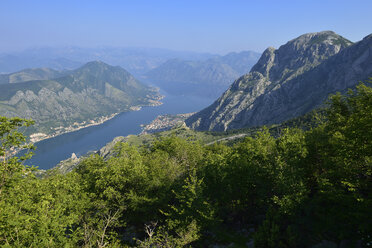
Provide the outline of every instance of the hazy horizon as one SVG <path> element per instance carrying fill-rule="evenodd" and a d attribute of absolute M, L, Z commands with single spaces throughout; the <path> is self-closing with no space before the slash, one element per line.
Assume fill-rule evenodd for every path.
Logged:
<path fill-rule="evenodd" d="M 29 51 L 41 50 L 46 49 L 66 49 L 70 48 L 75 49 L 89 49 L 93 50 L 106 49 L 118 49 L 135 50 L 139 51 L 140 50 L 151 50 L 168 51 L 172 52 L 191 53 L 201 54 L 218 55 L 222 55 L 220 56 L 226 55 L 230 53 L 237 53 L 249 51 L 252 52 L 261 53 L 264 51 L 257 51 L 250 49 L 232 51 L 220 52 L 222 53 L 214 52 L 200 51 L 190 50 L 174 49 L 163 47 L 143 47 L 137 46 L 139 47 L 133 46 L 114 46 L 106 45 L 88 46 L 70 45 L 52 46 L 46 45 L 44 46 L 32 46 L 19 49 L 10 49 L 6 51 L 2 51 L 0 48 L 0 54 L 8 54 L 6 53 L 12 54 L 21 53 Z"/>
<path fill-rule="evenodd" d="M 201 53 L 223 54 L 248 50 L 260 52 L 270 46 L 277 47 L 291 39 L 305 33 L 331 30 L 354 42 L 359 40 L 371 33 L 370 26 L 372 22 L 372 17 L 369 12 L 372 7 L 372 1 L 363 0 L 353 1 L 276 1 L 272 0 L 260 1 L 242 1 L 238 0 L 226 2 L 221 0 L 189 1 L 151 1 L 147 0 L 131 1 L 118 1 L 112 0 L 106 1 L 88 0 L 76 1 L 15 0 L 9 1 L 0 1 L 0 31 L 2 35 L 0 42 L 0 53 L 19 51 L 35 47 L 64 47 L 68 46 L 88 48 L 103 47 L 155 48 L 179 51 L 188 51 Z"/>

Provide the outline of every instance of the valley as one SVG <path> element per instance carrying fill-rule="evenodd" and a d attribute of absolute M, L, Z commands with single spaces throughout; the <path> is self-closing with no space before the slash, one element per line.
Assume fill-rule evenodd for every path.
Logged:
<path fill-rule="evenodd" d="M 0 110 L 3 115 L 9 117 L 17 116 L 23 118 L 33 119 L 36 124 L 24 131 L 26 135 L 33 135 L 33 139 L 51 137 L 82 128 L 104 122 L 119 113 L 138 109 L 143 106 L 158 106 L 162 97 L 158 92 L 158 89 L 144 85 L 136 79 L 124 69 L 119 67 L 114 67 L 99 61 L 95 61 L 86 64 L 78 69 L 60 74 L 56 72 L 51 73 L 47 70 L 28 75 L 25 80 L 34 79 L 30 81 L 22 81 L 4 84 L 0 84 Z M 6 77 L 9 78 L 22 73 L 18 72 Z M 52 77 L 59 75 L 56 79 Z M 48 79 L 42 80 L 43 77 Z"/>
<path fill-rule="evenodd" d="M 152 108 L 144 108 L 140 105 L 128 106 L 123 112 L 137 110 L 137 113 L 127 113 L 121 114 L 117 112 L 87 120 L 65 122 L 62 126 L 52 127 L 46 132 L 32 132 L 30 137 L 32 142 L 36 142 L 38 149 L 35 156 L 30 160 L 28 164 L 37 164 L 42 169 L 51 168 L 60 162 L 70 157 L 72 153 L 82 156 L 86 153 L 98 150 L 117 136 L 126 136 L 130 134 L 139 134 L 144 135 L 169 130 L 184 123 L 189 127 L 196 130 L 223 131 L 246 128 L 257 127 L 263 124 L 279 124 L 281 121 L 256 121 L 260 118 L 264 118 L 265 114 L 255 117 L 255 121 L 235 121 L 229 120 L 225 122 L 223 115 L 231 108 L 232 113 L 238 113 L 237 117 L 229 114 L 230 117 L 241 119 L 242 113 L 250 109 L 243 105 L 223 102 L 230 98 L 236 101 L 237 97 L 247 97 L 247 100 L 238 100 L 243 104 L 250 102 L 254 103 L 255 98 L 261 99 L 266 94 L 275 94 L 285 87 L 289 87 L 292 82 L 296 83 L 296 78 L 306 74 L 306 70 L 315 71 L 324 65 L 332 64 L 326 59 L 338 53 L 349 46 L 352 48 L 358 46 L 361 54 L 367 45 L 352 45 L 348 40 L 331 32 L 321 32 L 323 33 L 307 34 L 299 37 L 289 42 L 277 51 L 270 48 L 265 51 L 250 73 L 239 77 L 219 99 L 213 103 L 214 98 L 207 94 L 201 95 L 194 91 L 183 91 L 183 95 L 173 91 L 169 93 L 162 91 L 164 93 L 157 93 L 154 87 L 149 89 L 155 93 L 146 100 L 148 106 L 159 106 L 164 102 L 163 106 Z M 252 59 L 256 55 L 247 52 L 240 54 L 229 54 L 223 57 L 206 60 L 206 65 L 212 61 L 226 61 L 235 66 L 239 64 L 243 57 Z M 313 108 L 320 107 L 319 103 L 308 102 L 312 107 L 302 106 L 296 109 L 295 115 L 288 112 L 280 115 L 282 121 L 301 116 Z M 54 76 L 57 72 L 30 70 L 25 73 L 11 74 L 3 78 L 22 78 L 17 75 L 30 75 L 25 78 L 40 77 L 47 77 L 43 74 Z M 242 138 L 248 134 L 243 132 L 215 135 L 222 141 L 227 141 Z M 279 77 L 271 73 L 269 78 L 250 82 L 255 76 L 256 71 L 263 75 L 265 70 L 271 70 L 277 73 L 281 71 L 283 75 Z M 290 49 L 296 43 L 297 49 L 291 57 L 287 54 L 286 60 L 269 56 L 275 53 L 282 54 L 281 50 Z M 211 111 L 212 107 L 217 106 L 218 103 L 219 107 L 213 111 L 214 116 L 207 118 L 213 121 L 209 128 L 202 128 L 207 111 Z M 178 74 L 175 66 L 172 72 L 161 72 L 165 75 L 169 75 L 175 86 L 183 85 L 173 77 Z M 88 68 L 92 67 L 96 69 L 102 67 L 112 70 L 111 67 L 100 62 L 89 63 Z M 261 108 L 272 108 L 276 106 L 266 101 L 256 105 Z M 106 84 L 104 95 L 115 99 L 115 95 Z M 359 79 L 363 80 L 367 76 L 358 76 L 347 84 L 352 85 Z M 234 92 L 243 88 L 248 92 L 247 96 Z M 210 87 L 207 79 L 204 83 L 200 82 L 198 87 Z M 174 61 L 168 61 L 159 67 L 158 71 L 163 71 L 162 67 L 167 66 Z M 161 80 L 169 80 L 154 75 L 154 82 Z M 319 47 L 323 47 L 322 54 L 312 54 L 314 50 L 319 53 Z M 73 73 L 83 75 L 79 70 L 86 70 L 86 66 Z M 295 64 L 292 69 L 288 69 L 286 63 Z M 326 99 L 334 90 L 318 99 Z M 271 83 L 264 80 L 283 80 L 278 82 Z M 256 92 L 262 92 L 257 95 L 250 95 L 249 91 Z M 104 123 L 109 120 L 115 127 Z M 89 68 L 88 73 L 98 74 Z M 147 78 L 157 71 L 147 73 Z M 369 37 L 365 37 L 364 43 L 369 42 Z M 18 82 L 11 85 L 19 85 L 23 82 Z M 214 143 L 217 138 L 207 142 Z M 118 122 L 122 122 L 122 126 L 118 126 Z M 47 138 L 55 138 L 48 142 Z M 364 75 L 369 75 L 366 69 Z M 23 93 L 17 93 L 19 98 Z M 241 68 L 241 72 L 248 69 Z M 183 113 L 195 112 L 191 114 L 183 114 Z M 67 75 L 72 72 L 63 72 Z M 309 57 L 303 57 L 305 53 Z M 310 65 L 308 61 L 314 61 Z M 212 103 L 209 107 L 206 103 Z M 218 123 L 217 127 L 212 123 Z M 105 132 L 109 135 L 101 135 Z M 52 161 L 47 157 L 53 157 Z M 190 77 L 191 86 L 193 81 Z M 222 124 L 226 127 L 221 129 Z M 365 56 L 364 60 L 370 58 Z M 176 63 L 187 63 L 180 61 Z M 167 96 L 164 100 L 163 94 Z M 87 136 L 88 132 L 92 137 Z M 302 84 L 297 83 L 297 87 Z M 303 87 L 308 87 L 302 83 Z M 280 88 L 280 84 L 285 85 Z M 10 100 L 14 102 L 20 100 Z M 257 89 L 250 87 L 258 87 Z M 29 95 L 34 93 L 26 93 Z"/>
<path fill-rule="evenodd" d="M 54 48 L 33 49 L 12 56 L 0 54 L 0 69 L 21 68 L 0 75 L 0 247 L 176 247 L 321 248 L 369 247 L 372 243 L 371 235 L 372 181 L 372 34 L 355 43 L 332 31 L 301 34 L 276 48 L 269 47 L 261 54 L 250 51 L 222 55 L 154 49 L 103 48 L 91 49 L 72 48 L 61 51 Z M 39 63 L 40 67 L 28 69 L 21 66 Z M 44 54 L 37 59 L 32 58 L 37 53 Z"/>
<path fill-rule="evenodd" d="M 223 56 L 217 56 L 204 60 L 198 60 L 194 61 L 177 59 L 172 59 L 149 71 L 143 76 L 144 80 L 148 81 L 157 85 L 172 94 L 178 95 L 185 94 L 203 96 L 213 98 L 218 98 L 228 87 L 237 78 L 249 72 L 252 67 L 257 61 L 260 55 L 259 53 L 250 51 L 245 51 L 238 53 L 229 53 Z"/>
<path fill-rule="evenodd" d="M 48 169 L 54 167 L 61 161 L 71 157 L 71 154 L 74 153 L 79 157 L 91 152 L 98 150 L 118 136 L 136 135 L 141 133 L 143 129 L 140 125 L 145 125 L 149 124 L 160 115 L 168 114 L 175 115 L 181 113 L 195 112 L 207 106 L 212 103 L 213 99 L 194 96 L 175 96 L 160 90 L 161 95 L 166 96 L 161 100 L 163 104 L 156 106 L 146 106 L 137 111 L 131 111 L 118 114 L 113 118 L 99 125 L 92 126 L 75 131 L 63 134 L 47 139 L 35 143 L 36 147 L 35 154 L 26 164 L 39 166 L 39 169 Z M 188 104 L 193 101 L 192 105 Z"/>

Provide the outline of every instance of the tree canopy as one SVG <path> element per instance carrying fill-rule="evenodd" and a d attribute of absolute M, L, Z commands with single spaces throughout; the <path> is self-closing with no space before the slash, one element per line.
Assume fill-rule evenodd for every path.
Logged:
<path fill-rule="evenodd" d="M 371 245 L 372 239 L 372 141 L 372 87 L 361 84 L 345 95 L 337 94 L 329 98 L 321 124 L 306 130 L 294 127 L 282 129 L 279 136 L 274 136 L 266 129 L 231 146 L 219 143 L 206 146 L 194 140 L 187 140 L 173 136 L 160 138 L 149 146 L 139 147 L 123 143 L 117 143 L 113 154 L 107 159 L 94 154 L 83 160 L 71 173 L 47 173 L 41 178 L 35 176 L 33 168 L 23 166 L 22 161 L 30 157 L 31 152 L 22 157 L 12 156 L 16 149 L 33 147 L 24 144 L 25 138 L 18 128 L 31 125 L 32 121 L 15 118 L 0 117 L 0 245 L 6 247 L 205 247 L 217 244 L 228 245 L 233 243 L 237 247 L 246 247 L 253 239 L 255 247 L 312 247 L 324 243 L 354 247 Z"/>

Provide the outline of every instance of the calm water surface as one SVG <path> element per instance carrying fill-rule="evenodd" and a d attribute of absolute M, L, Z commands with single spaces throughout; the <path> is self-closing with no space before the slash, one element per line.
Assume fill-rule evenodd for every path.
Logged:
<path fill-rule="evenodd" d="M 213 99 L 190 96 L 176 96 L 167 94 L 163 92 L 161 93 L 166 96 L 162 101 L 163 105 L 155 107 L 143 107 L 140 111 L 136 111 L 124 113 L 118 115 L 112 119 L 100 125 L 90 127 L 42 141 L 36 143 L 37 148 L 32 159 L 25 163 L 29 165 L 35 165 L 42 169 L 48 169 L 53 167 L 60 161 L 69 158 L 73 152 L 78 156 L 83 155 L 91 151 L 97 150 L 118 136 L 126 136 L 130 134 L 139 134 L 142 130 L 140 125 L 149 123 L 159 115 L 168 114 L 173 114 L 186 113 L 198 111 L 206 107 L 212 103 Z"/>

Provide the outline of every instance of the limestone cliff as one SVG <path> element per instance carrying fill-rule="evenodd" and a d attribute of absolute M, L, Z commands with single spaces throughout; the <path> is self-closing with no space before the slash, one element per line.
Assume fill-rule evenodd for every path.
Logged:
<path fill-rule="evenodd" d="M 224 94 L 210 106 L 192 116 L 186 120 L 187 125 L 198 130 L 210 130 L 219 131 L 238 128 L 278 123 L 294 117 L 302 115 L 323 103 L 331 93 L 338 91 L 344 91 L 348 88 L 356 85 L 360 80 L 364 80 L 372 75 L 372 35 L 368 36 L 361 41 L 354 44 L 331 31 L 306 34 L 290 41 L 278 49 L 270 48 L 266 49 L 257 63 L 249 73 L 236 80 Z"/>

